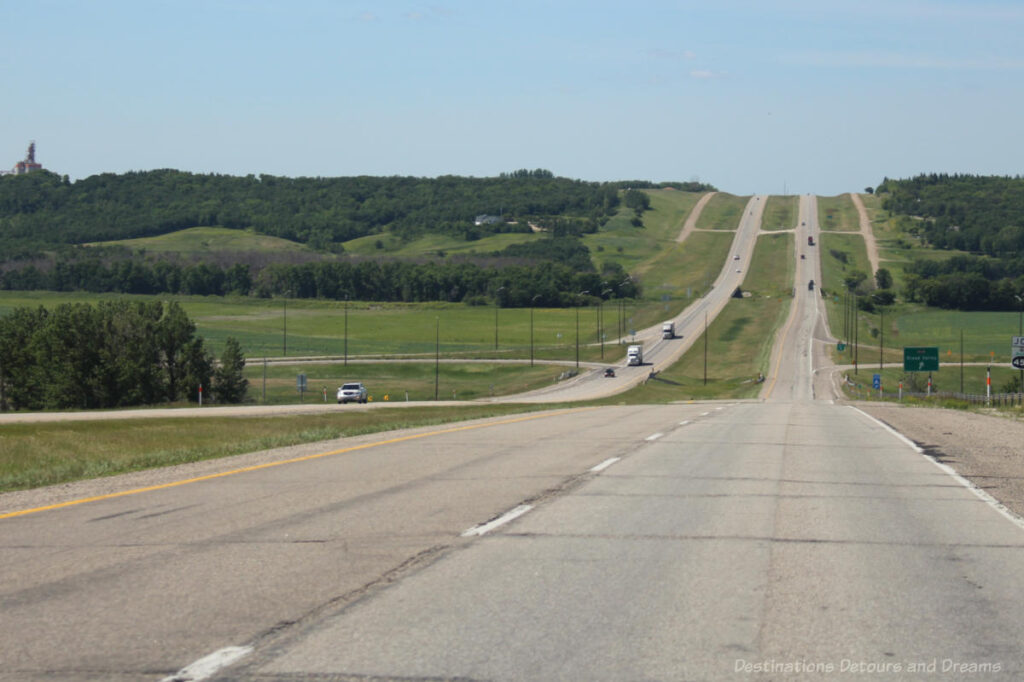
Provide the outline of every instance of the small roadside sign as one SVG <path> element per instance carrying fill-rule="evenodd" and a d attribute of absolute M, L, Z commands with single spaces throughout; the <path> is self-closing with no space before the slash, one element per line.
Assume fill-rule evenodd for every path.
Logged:
<path fill-rule="evenodd" d="M 301 392 L 307 390 L 308 383 L 306 374 L 302 373 L 297 375 L 297 390 Z"/>
<path fill-rule="evenodd" d="M 881 375 L 876 372 L 873 376 L 873 389 L 878 390 L 881 386 Z"/>
<path fill-rule="evenodd" d="M 837 345 L 837 350 L 841 352 L 845 350 L 846 348 L 846 344 L 842 342 L 838 342 Z"/>
<path fill-rule="evenodd" d="M 939 351 L 938 347 L 904 347 L 904 371 L 913 372 L 925 372 L 938 371 L 939 367 Z"/>
<path fill-rule="evenodd" d="M 1024 336 L 1013 336 L 1011 344 L 1011 362 L 1014 367 L 1020 369 L 1024 369 Z"/>

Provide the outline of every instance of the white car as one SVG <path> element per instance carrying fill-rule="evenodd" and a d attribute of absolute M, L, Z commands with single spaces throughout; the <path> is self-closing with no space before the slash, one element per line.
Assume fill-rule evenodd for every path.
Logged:
<path fill-rule="evenodd" d="M 362 404 L 366 404 L 368 397 L 367 390 L 363 384 L 354 382 L 342 385 L 337 392 L 337 400 L 338 404 L 344 404 L 350 402 L 356 402 Z"/>
<path fill-rule="evenodd" d="M 735 254 L 733 260 L 740 260 L 740 256 L 739 254 Z"/>

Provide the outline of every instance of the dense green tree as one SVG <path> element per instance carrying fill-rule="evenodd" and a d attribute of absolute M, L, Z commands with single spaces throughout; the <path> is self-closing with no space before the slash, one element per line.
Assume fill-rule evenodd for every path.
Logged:
<path fill-rule="evenodd" d="M 878 289 L 888 289 L 892 287 L 893 279 L 889 270 L 885 268 L 879 268 L 875 273 L 875 283 Z"/>
<path fill-rule="evenodd" d="M 194 326 L 174 303 L 166 308 L 161 302 L 103 301 L 94 306 L 86 304 L 62 304 L 52 310 L 19 308 L 0 318 L 0 379 L 5 409 L 92 409 L 156 403 L 177 399 L 201 380 L 209 384 L 211 362 L 199 339 L 193 336 Z"/>
<path fill-rule="evenodd" d="M 213 375 L 212 393 L 217 403 L 240 403 L 244 400 L 248 387 L 248 382 L 243 373 L 246 361 L 239 342 L 233 337 L 228 337 L 219 363 L 215 369 Z"/>

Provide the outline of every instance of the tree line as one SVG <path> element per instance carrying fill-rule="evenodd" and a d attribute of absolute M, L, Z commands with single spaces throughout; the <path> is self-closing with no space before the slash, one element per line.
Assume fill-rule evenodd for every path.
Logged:
<path fill-rule="evenodd" d="M 226 266 L 202 262 L 184 265 L 166 260 L 124 259 L 107 262 L 84 251 L 72 257 L 61 257 L 46 267 L 30 264 L 10 268 L 0 275 L 0 289 L 13 290 L 85 291 L 96 293 L 215 295 L 308 298 L 397 302 L 461 301 L 473 304 L 491 299 L 506 307 L 529 307 L 532 303 L 555 308 L 576 305 L 578 293 L 585 290 L 603 298 L 638 298 L 642 288 L 616 263 L 608 262 L 597 272 L 589 258 L 589 251 L 576 240 L 543 239 L 531 245 L 517 245 L 497 253 L 509 258 L 528 258 L 547 248 L 546 255 L 565 261 L 526 261 L 519 264 L 492 265 L 461 261 L 432 261 L 417 263 L 408 261 L 342 260 L 271 264 L 257 269 L 242 263 Z"/>
<path fill-rule="evenodd" d="M 920 239 L 922 243 L 937 249 L 971 252 L 944 260 L 916 259 L 905 267 L 904 295 L 907 300 L 947 309 L 976 310 L 1019 310 L 1021 303 L 1016 297 L 1024 295 L 1024 177 L 923 174 L 909 179 L 899 180 L 885 179 L 875 191 L 882 199 L 882 207 L 895 217 L 896 226 Z"/>
<path fill-rule="evenodd" d="M 195 335 L 195 325 L 178 303 L 113 301 L 93 305 L 81 303 L 59 305 L 53 309 L 20 307 L 0 318 L 0 409 L 97 409 L 198 400 L 201 385 L 206 391 L 206 396 L 218 402 L 242 402 L 248 385 L 242 374 L 245 360 L 237 340 L 229 337 L 219 364 L 205 348 L 202 338 Z"/>
<path fill-rule="evenodd" d="M 967 251 L 997 256 L 1013 256 L 1024 251 L 1024 178 L 1019 177 L 936 174 L 932 173 L 901 180 L 884 179 L 875 192 L 883 197 L 882 207 L 893 215 L 909 218 L 903 222 L 907 229 L 935 248 Z"/>
<path fill-rule="evenodd" d="M 473 238 L 492 232 L 529 231 L 528 221 L 577 233 L 594 230 L 618 209 L 620 183 L 592 182 L 556 177 L 549 170 L 521 171 L 488 178 L 445 176 L 436 178 L 355 176 L 338 178 L 206 175 L 167 169 L 119 174 L 106 173 L 71 182 L 68 178 L 44 170 L 24 175 L 0 176 L 0 251 L 10 256 L 34 254 L 54 246 L 154 236 L 196 226 L 220 226 L 254 231 L 303 243 L 325 251 L 339 251 L 343 241 L 387 231 L 406 238 L 433 231 Z M 501 217 L 492 224 L 475 225 L 474 217 L 483 214 Z"/>
<path fill-rule="evenodd" d="M 905 267 L 905 280 L 904 295 L 908 300 L 921 302 L 927 305 L 947 309 L 974 310 L 1019 310 L 1022 304 L 1016 297 L 1024 295 L 1024 258 L 1002 259 L 973 255 L 956 255 L 944 261 L 917 259 Z"/>

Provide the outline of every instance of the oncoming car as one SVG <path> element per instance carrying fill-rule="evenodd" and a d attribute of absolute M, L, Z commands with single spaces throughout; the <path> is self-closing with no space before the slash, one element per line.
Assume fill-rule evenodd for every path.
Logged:
<path fill-rule="evenodd" d="M 367 403 L 367 390 L 363 384 L 359 383 L 345 383 L 337 390 L 337 400 L 338 404 L 344 404 L 350 402 L 357 402 L 363 404 Z"/>

